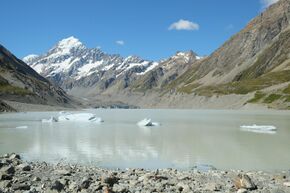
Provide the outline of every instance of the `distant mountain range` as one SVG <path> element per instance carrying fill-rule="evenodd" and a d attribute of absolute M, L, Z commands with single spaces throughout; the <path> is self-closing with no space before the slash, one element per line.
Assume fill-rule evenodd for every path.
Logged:
<path fill-rule="evenodd" d="M 134 106 L 150 108 L 243 108 L 255 103 L 274 108 L 285 109 L 290 108 L 290 5 L 290 0 L 280 0 L 251 21 L 244 29 L 232 37 L 208 57 L 200 57 L 192 51 L 184 52 L 178 52 L 170 58 L 160 61 L 145 60 L 136 56 L 123 57 L 119 55 L 108 54 L 97 48 L 87 48 L 76 38 L 72 37 L 62 40 L 46 53 L 39 56 L 33 54 L 22 59 L 36 71 L 70 94 L 82 98 L 88 105 L 97 107 L 103 104 L 125 103 Z"/>
<path fill-rule="evenodd" d="M 30 55 L 22 59 L 39 73 L 48 78 L 53 82 L 68 91 L 73 90 L 78 87 L 85 88 L 94 88 L 98 93 L 113 90 L 114 92 L 125 89 L 133 85 L 135 81 L 139 79 L 148 73 L 162 66 L 164 72 L 176 67 L 179 63 L 188 64 L 201 58 L 192 52 L 185 53 L 179 52 L 169 61 L 153 62 L 154 61 L 145 60 L 137 56 L 131 56 L 124 58 L 119 55 L 115 55 L 107 54 L 98 48 L 87 48 L 77 39 L 73 37 L 69 37 L 60 41 L 51 49 L 47 53 L 40 56 L 34 55 Z M 181 64 L 178 68 L 184 67 Z"/>

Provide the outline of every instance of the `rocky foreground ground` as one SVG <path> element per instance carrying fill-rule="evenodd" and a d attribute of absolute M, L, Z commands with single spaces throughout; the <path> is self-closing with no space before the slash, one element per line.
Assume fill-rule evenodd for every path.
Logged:
<path fill-rule="evenodd" d="M 201 192 L 235 192 L 242 193 L 246 192 L 277 193 L 290 193 L 290 172 L 271 173 L 259 172 L 225 171 L 214 170 L 206 172 L 202 172 L 195 170 L 180 171 L 175 169 L 165 169 L 150 171 L 142 169 L 129 169 L 124 171 L 120 170 L 110 170 L 94 167 L 76 165 L 60 164 L 49 164 L 44 162 L 38 163 L 34 162 L 30 163 L 21 160 L 20 156 L 16 154 L 7 154 L 0 157 L 0 193 L 5 192 L 25 192 L 29 193 L 44 192 L 100 192 L 104 193 L 117 192 L 132 192 L 136 193 L 147 192 L 192 192 L 196 193 Z"/>

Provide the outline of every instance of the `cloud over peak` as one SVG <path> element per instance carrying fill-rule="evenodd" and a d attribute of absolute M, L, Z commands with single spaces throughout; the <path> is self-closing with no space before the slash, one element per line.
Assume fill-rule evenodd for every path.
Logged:
<path fill-rule="evenodd" d="M 171 30 L 186 30 L 190 31 L 199 30 L 200 27 L 198 23 L 197 25 L 197 23 L 186 20 L 180 19 L 180 20 L 171 24 L 168 29 Z"/>
<path fill-rule="evenodd" d="M 115 43 L 118 45 L 122 46 L 126 43 L 122 40 L 117 40 Z"/>

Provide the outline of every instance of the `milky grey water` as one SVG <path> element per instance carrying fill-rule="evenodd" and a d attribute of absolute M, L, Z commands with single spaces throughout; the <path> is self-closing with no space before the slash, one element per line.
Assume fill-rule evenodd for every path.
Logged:
<path fill-rule="evenodd" d="M 47 118 L 53 115 L 57 116 L 59 112 L 41 112 L 0 114 L 0 154 L 11 152 L 19 153 L 27 160 L 49 161 L 55 163 L 62 161 L 85 164 L 90 164 L 110 168 L 125 168 L 139 167 L 152 169 L 157 168 L 178 168 L 185 169 L 202 164 L 208 164 L 220 169 L 266 170 L 270 171 L 290 169 L 290 112 L 211 110 L 112 110 L 100 109 L 90 111 L 103 118 L 104 122 L 100 124 L 75 122 L 61 123 L 41 123 L 40 119 Z M 276 134 L 253 133 L 239 130 L 241 125 L 253 125 L 251 124 L 275 125 L 278 129 Z M 158 127 L 144 128 L 137 127 L 136 123 L 146 117 L 149 117 L 163 125 Z"/>

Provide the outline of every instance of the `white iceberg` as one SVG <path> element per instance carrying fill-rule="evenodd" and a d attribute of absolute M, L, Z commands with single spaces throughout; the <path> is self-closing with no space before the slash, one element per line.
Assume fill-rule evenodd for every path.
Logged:
<path fill-rule="evenodd" d="M 100 123 L 104 121 L 99 117 L 98 118 L 95 114 L 89 113 L 79 113 L 73 114 L 67 113 L 63 113 L 58 117 L 58 121 L 61 122 L 68 121 L 85 122 L 87 122 Z"/>
<path fill-rule="evenodd" d="M 44 119 L 40 120 L 43 122 L 41 123 L 47 123 L 58 122 L 58 119 L 54 117 L 52 117 L 48 119 Z"/>
<path fill-rule="evenodd" d="M 27 129 L 29 127 L 27 126 L 17 126 L 16 129 Z"/>
<path fill-rule="evenodd" d="M 156 122 L 152 122 L 151 119 L 148 119 L 146 118 L 142 120 L 137 123 L 138 126 L 143 127 L 158 126 L 160 126 L 160 123 Z"/>
<path fill-rule="evenodd" d="M 240 126 L 241 130 L 244 131 L 259 133 L 274 134 L 276 133 L 277 128 L 275 126 L 269 125 L 259 125 L 253 124 L 255 125 L 244 125 Z"/>

